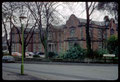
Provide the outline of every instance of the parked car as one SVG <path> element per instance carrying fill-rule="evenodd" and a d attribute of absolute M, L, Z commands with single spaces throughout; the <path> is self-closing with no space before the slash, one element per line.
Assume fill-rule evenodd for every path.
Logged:
<path fill-rule="evenodd" d="M 17 57 L 21 57 L 23 55 L 21 53 L 17 52 L 12 52 L 12 56 Z"/>
<path fill-rule="evenodd" d="M 3 56 L 2 58 L 2 62 L 15 62 L 15 58 L 11 56 Z"/>
<path fill-rule="evenodd" d="M 36 55 L 43 55 L 45 53 L 41 52 L 36 52 Z"/>
<path fill-rule="evenodd" d="M 26 53 L 30 55 L 28 56 L 36 55 L 32 52 L 27 52 Z"/>
<path fill-rule="evenodd" d="M 38 53 L 36 52 L 32 52 L 36 55 Z"/>
<path fill-rule="evenodd" d="M 38 55 L 43 58 L 45 57 L 45 56 L 43 52 L 36 52 L 35 56 L 36 55 Z"/>
<path fill-rule="evenodd" d="M 9 51 L 7 50 L 3 50 L 3 53 L 9 53 Z"/>
<path fill-rule="evenodd" d="M 32 52 L 27 52 L 25 53 L 27 58 L 33 58 L 33 55 L 36 55 Z"/>

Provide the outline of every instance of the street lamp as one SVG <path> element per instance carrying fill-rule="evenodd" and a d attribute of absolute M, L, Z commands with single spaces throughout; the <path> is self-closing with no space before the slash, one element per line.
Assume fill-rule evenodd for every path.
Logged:
<path fill-rule="evenodd" d="M 21 29 L 22 33 L 22 57 L 21 70 L 21 75 L 25 74 L 24 73 L 24 63 L 23 65 L 24 59 L 24 30 L 23 23 L 24 21 L 22 20 L 27 18 L 25 16 L 21 16 L 19 17 L 20 19 L 21 25 L 22 31 Z"/>

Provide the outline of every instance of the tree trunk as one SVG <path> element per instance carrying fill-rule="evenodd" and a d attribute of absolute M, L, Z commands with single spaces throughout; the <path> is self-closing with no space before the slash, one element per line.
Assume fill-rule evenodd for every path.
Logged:
<path fill-rule="evenodd" d="M 45 39 L 43 45 L 44 46 L 45 56 L 46 60 L 48 57 L 48 52 L 47 45 L 47 41 Z"/>
<path fill-rule="evenodd" d="M 87 50 L 88 57 L 91 57 L 92 55 L 91 42 L 90 36 L 89 33 L 89 13 L 88 2 L 86 2 L 86 13 L 87 19 L 86 32 L 86 38 Z"/>
<path fill-rule="evenodd" d="M 11 46 L 8 46 L 9 54 L 10 55 L 12 55 L 11 50 Z"/>

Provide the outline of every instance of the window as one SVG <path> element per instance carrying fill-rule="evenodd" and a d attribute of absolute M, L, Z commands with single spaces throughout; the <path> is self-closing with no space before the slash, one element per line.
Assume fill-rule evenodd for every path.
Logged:
<path fill-rule="evenodd" d="M 42 42 L 41 41 L 39 34 L 37 34 L 38 38 L 38 42 Z"/>
<path fill-rule="evenodd" d="M 107 39 L 107 29 L 105 32 L 105 39 Z"/>
<path fill-rule="evenodd" d="M 16 44 L 16 51 L 19 52 L 19 44 Z"/>
<path fill-rule="evenodd" d="M 35 34 L 33 34 L 33 39 L 34 37 L 35 39 Z M 33 41 L 33 45 L 35 41 L 34 42 L 34 38 Z"/>
<path fill-rule="evenodd" d="M 81 39 L 83 39 L 83 27 L 81 27 L 80 30 L 81 35 Z"/>
<path fill-rule="evenodd" d="M 16 34 L 16 38 L 15 38 L 15 36 L 13 37 L 17 40 L 14 40 L 14 42 L 19 42 L 19 34 Z"/>
<path fill-rule="evenodd" d="M 107 31 L 106 29 L 103 33 L 103 38 L 106 39 L 107 39 Z"/>
<path fill-rule="evenodd" d="M 70 43 L 69 41 L 69 48 L 71 48 L 73 46 L 71 41 Z"/>
<path fill-rule="evenodd" d="M 70 37 L 74 37 L 75 33 L 75 28 L 70 28 Z"/>
<path fill-rule="evenodd" d="M 26 48 L 26 52 L 28 52 L 28 45 Z"/>
<path fill-rule="evenodd" d="M 48 44 L 48 50 L 50 53 L 51 49 L 51 44 Z"/>
<path fill-rule="evenodd" d="M 49 51 L 53 52 L 54 50 L 54 44 L 53 43 L 49 43 L 48 46 L 48 51 L 51 52 Z"/>
<path fill-rule="evenodd" d="M 40 45 L 39 43 L 38 49 L 41 53 L 42 49 L 41 51 L 42 48 L 41 43 Z"/>
<path fill-rule="evenodd" d="M 57 44 L 54 44 L 54 49 L 55 47 L 54 51 L 57 52 Z"/>
<path fill-rule="evenodd" d="M 100 29 L 98 29 L 98 39 L 102 39 L 102 30 Z"/>
<path fill-rule="evenodd" d="M 118 25 L 116 25 L 116 31 L 118 31 Z"/>
<path fill-rule="evenodd" d="M 52 32 L 49 32 L 48 35 L 48 40 L 52 40 Z"/>
<path fill-rule="evenodd" d="M 33 51 L 36 52 L 36 45 L 37 44 L 33 43 Z"/>
<path fill-rule="evenodd" d="M 114 33 L 114 29 L 111 29 L 110 31 L 110 35 L 113 35 Z"/>
<path fill-rule="evenodd" d="M 107 29 L 109 25 L 109 21 L 106 21 L 105 24 L 105 25 Z"/>
<path fill-rule="evenodd" d="M 59 51 L 63 50 L 62 49 L 62 46 L 60 42 L 59 44 Z"/>
<path fill-rule="evenodd" d="M 15 52 L 15 44 L 13 42 L 12 47 L 12 52 Z"/>
<path fill-rule="evenodd" d="M 13 33 L 12 36 L 12 42 L 15 42 L 15 38 L 14 40 L 15 35 Z"/>
<path fill-rule="evenodd" d="M 83 41 L 80 41 L 80 47 L 83 47 Z"/>
<path fill-rule="evenodd" d="M 90 37 L 92 40 L 93 36 L 93 28 L 90 28 L 89 31 Z"/>
<path fill-rule="evenodd" d="M 73 47 L 75 43 L 76 42 L 69 42 L 69 48 Z"/>
<path fill-rule="evenodd" d="M 61 33 L 59 33 L 59 42 L 61 39 Z"/>
<path fill-rule="evenodd" d="M 102 47 L 102 42 L 98 42 L 98 48 L 101 49 Z"/>

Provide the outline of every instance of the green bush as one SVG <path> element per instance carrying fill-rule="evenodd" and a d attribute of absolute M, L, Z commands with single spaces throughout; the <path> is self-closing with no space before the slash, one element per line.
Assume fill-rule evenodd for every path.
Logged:
<path fill-rule="evenodd" d="M 102 58 L 103 56 L 103 54 L 108 54 L 109 53 L 107 49 L 101 49 L 93 51 L 93 54 L 95 58 Z"/>
<path fill-rule="evenodd" d="M 3 55 L 9 55 L 9 52 L 3 52 Z"/>
<path fill-rule="evenodd" d="M 61 53 L 57 56 L 56 57 L 56 58 L 60 58 L 63 59 L 64 58 L 64 54 L 66 53 L 62 53 L 61 55 Z"/>
<path fill-rule="evenodd" d="M 33 55 L 34 58 L 39 57 L 41 56 L 38 55 Z"/>
<path fill-rule="evenodd" d="M 48 56 L 49 58 L 53 58 L 54 57 L 58 55 L 54 52 L 48 52 Z"/>
<path fill-rule="evenodd" d="M 119 51 L 118 50 L 118 46 L 114 49 L 116 50 L 112 53 L 116 55 L 116 57 L 118 57 Z"/>
<path fill-rule="evenodd" d="M 110 54 L 114 54 L 118 55 L 118 38 L 114 35 L 113 35 L 109 37 L 107 41 L 107 48 Z"/>
<path fill-rule="evenodd" d="M 64 58 L 67 59 L 83 59 L 85 57 L 86 51 L 87 50 L 83 49 L 78 45 L 75 45 L 72 47 L 65 53 Z"/>
<path fill-rule="evenodd" d="M 56 55 L 56 58 L 60 58 L 63 59 L 66 52 L 63 50 L 62 49 L 57 57 Z"/>

